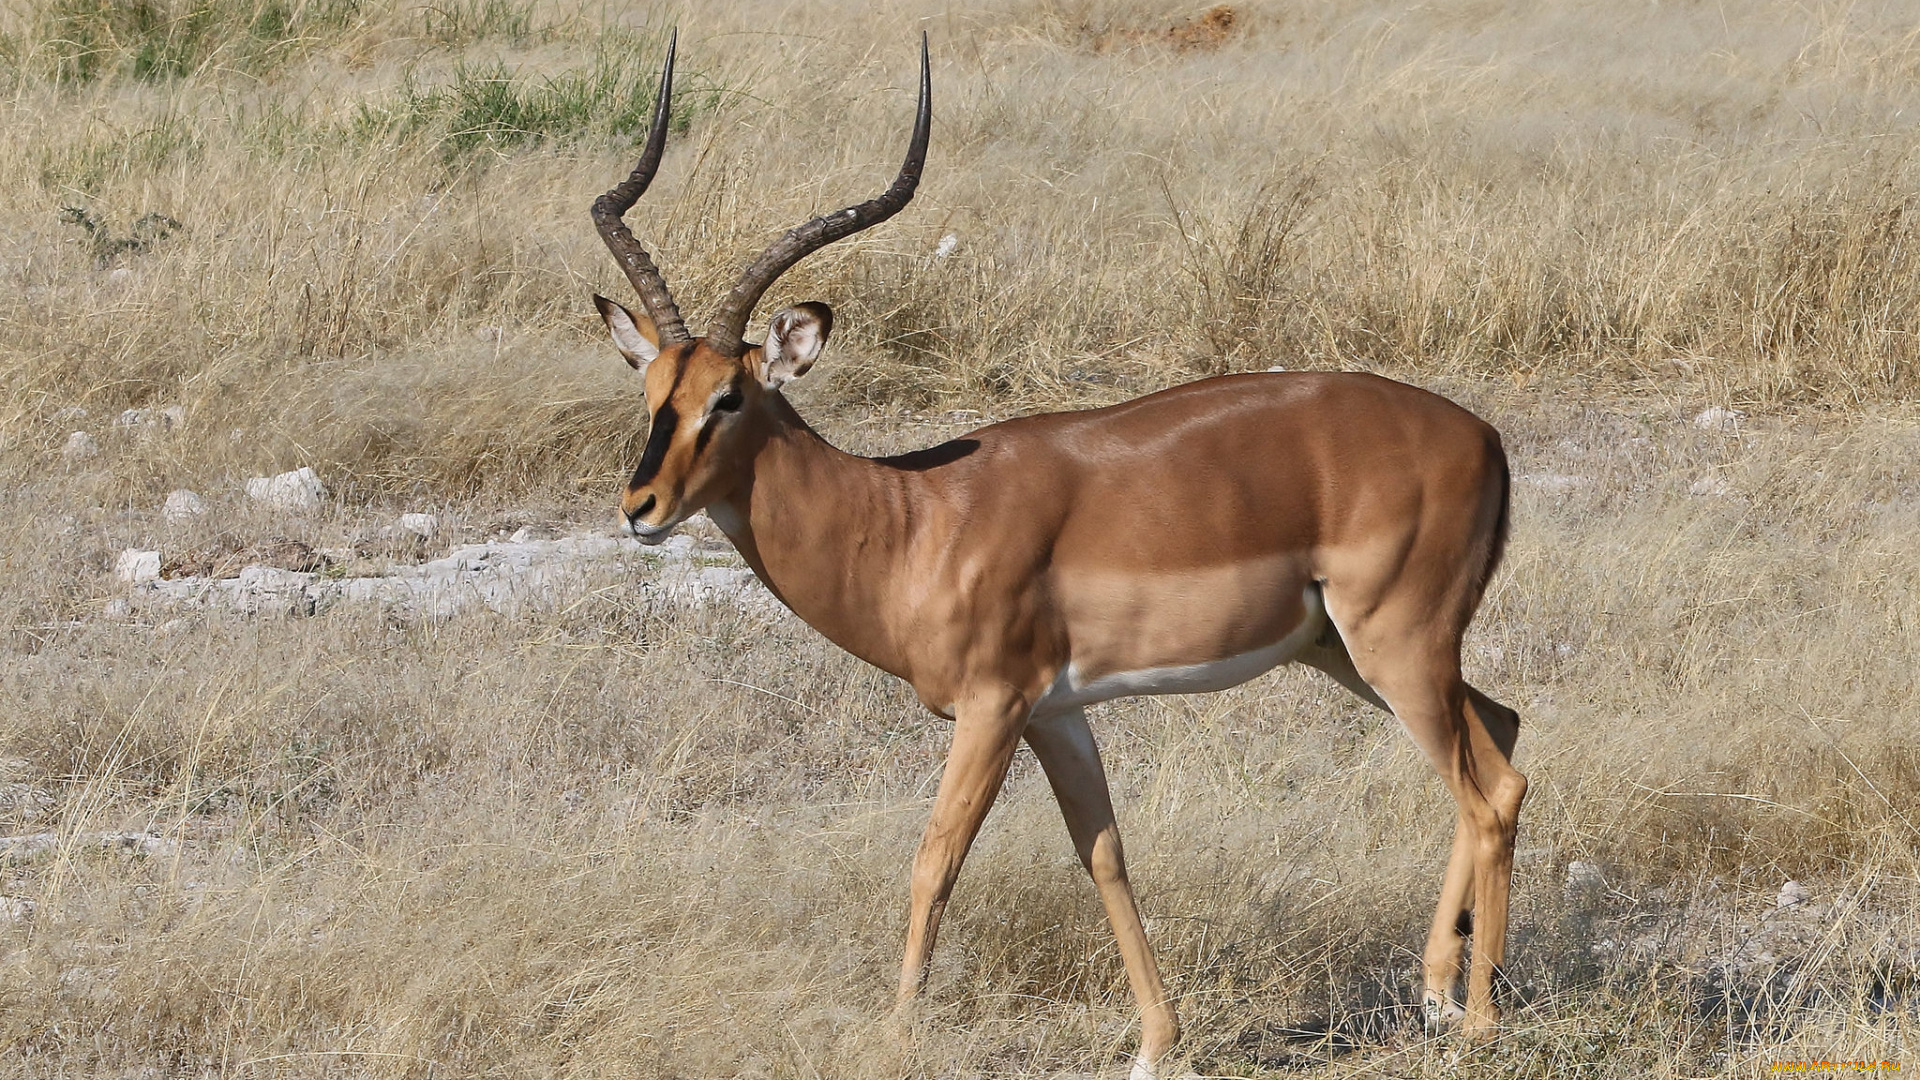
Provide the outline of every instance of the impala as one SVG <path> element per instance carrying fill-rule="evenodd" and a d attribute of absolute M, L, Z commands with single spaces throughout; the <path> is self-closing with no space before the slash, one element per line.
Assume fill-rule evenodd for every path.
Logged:
<path fill-rule="evenodd" d="M 827 304 L 806 302 L 774 314 L 762 344 L 742 339 L 755 305 L 774 280 L 808 253 L 895 215 L 915 193 L 930 136 L 930 74 L 924 34 L 917 115 L 904 166 L 881 196 L 792 228 L 743 272 L 702 337 L 691 337 L 659 270 L 622 220 L 653 179 L 665 145 L 673 63 L 670 44 L 649 136 L 637 168 L 591 207 L 599 231 L 638 294 L 644 314 L 594 296 L 616 347 L 643 376 L 651 428 L 620 508 L 639 540 L 657 544 L 690 515 L 705 510 L 776 598 L 844 650 L 909 682 L 926 707 L 955 724 L 932 813 L 915 858 L 899 1001 L 903 1010 L 919 992 L 949 892 L 1022 738 L 1041 764 L 1112 925 L 1142 1020 L 1136 1075 L 1150 1075 L 1179 1032 L 1132 894 L 1106 778 L 1084 708 L 1120 696 L 1222 690 L 1291 660 L 1311 664 L 1398 718 L 1443 779 L 1458 805 L 1455 838 L 1422 964 L 1425 1015 L 1488 1036 L 1499 1023 L 1492 987 L 1504 948 L 1516 822 L 1527 783 L 1509 763 L 1519 717 L 1462 680 L 1461 640 L 1501 555 L 1507 524 L 1509 473 L 1498 432 L 1446 398 L 1366 373 L 1235 374 L 1190 383 L 1107 408 L 1015 418 L 922 451 L 872 460 L 837 451 L 810 428 L 781 393 L 819 358 L 834 323 Z M 1468 934 L 1475 941 L 1463 1003 L 1458 989 Z"/>

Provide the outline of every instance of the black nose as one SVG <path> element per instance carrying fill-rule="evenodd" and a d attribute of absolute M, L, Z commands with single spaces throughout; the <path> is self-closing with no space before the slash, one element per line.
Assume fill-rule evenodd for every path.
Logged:
<path fill-rule="evenodd" d="M 627 514 L 630 524 L 636 524 L 656 505 L 656 498 L 650 494 L 643 503 Z"/>

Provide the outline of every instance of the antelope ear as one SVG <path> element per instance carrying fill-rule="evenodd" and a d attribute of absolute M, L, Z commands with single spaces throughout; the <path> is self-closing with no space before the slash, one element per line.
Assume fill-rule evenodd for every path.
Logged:
<path fill-rule="evenodd" d="M 777 389 L 785 383 L 806 374 L 822 351 L 832 328 L 833 314 L 828 304 L 810 301 L 785 309 L 772 319 L 762 353 L 758 378 L 769 389 Z"/>
<path fill-rule="evenodd" d="M 644 315 L 638 314 L 603 296 L 595 294 L 593 300 L 603 317 L 616 347 L 634 370 L 643 371 L 647 364 L 659 354 L 658 332 L 653 322 Z"/>

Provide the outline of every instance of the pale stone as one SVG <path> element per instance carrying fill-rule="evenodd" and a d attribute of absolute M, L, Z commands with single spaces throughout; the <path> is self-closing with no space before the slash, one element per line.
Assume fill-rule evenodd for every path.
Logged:
<path fill-rule="evenodd" d="M 183 609 L 219 609 L 247 615 L 316 615 L 339 605 L 372 604 L 423 618 L 446 618 L 475 607 L 501 612 L 569 603 L 583 574 L 599 570 L 639 570 L 633 586 L 645 603 L 700 606 L 721 604 L 759 611 L 778 611 L 778 603 L 737 559 L 716 544 L 704 547 L 692 535 L 678 534 L 657 547 L 647 548 L 634 539 L 594 533 L 510 542 L 503 539 L 456 548 L 444 557 L 416 565 L 393 566 L 384 574 L 338 578 L 255 565 L 231 579 L 179 578 L 155 580 L 130 599 L 134 610 L 155 616 Z M 190 626 L 184 619 L 164 620 L 154 632 L 164 635 Z"/>
<path fill-rule="evenodd" d="M 174 405 L 161 408 L 129 408 L 118 415 L 113 422 L 115 427 L 130 430 L 150 428 L 172 429 L 185 423 L 185 411 L 183 406 Z"/>
<path fill-rule="evenodd" d="M 401 515 L 398 521 L 399 529 L 428 540 L 439 531 L 439 521 L 436 515 L 428 513 L 407 513 Z"/>
<path fill-rule="evenodd" d="M 1566 873 L 1565 890 L 1570 893 L 1594 892 L 1605 888 L 1605 875 L 1601 867 L 1596 863 L 1580 860 L 1573 860 L 1568 863 Z"/>
<path fill-rule="evenodd" d="M 178 842 L 160 835 L 144 832 L 131 833 L 107 832 L 75 835 L 66 837 L 54 832 L 0 836 L 0 859 L 23 860 L 69 848 L 98 847 L 134 855 L 158 856 L 172 854 L 178 850 Z"/>
<path fill-rule="evenodd" d="M 176 489 L 167 495 L 162 510 L 163 518 L 170 523 L 179 523 L 199 516 L 205 513 L 207 508 L 203 499 L 195 492 L 185 489 Z"/>
<path fill-rule="evenodd" d="M 162 563 L 160 552 L 156 550 L 126 549 L 120 554 L 115 565 L 116 576 L 122 581 L 131 584 L 138 584 L 159 579 Z"/>
<path fill-rule="evenodd" d="M 246 492 L 249 498 L 281 511 L 298 511 L 318 508 L 325 496 L 327 491 L 311 467 L 302 468 L 270 477 L 255 477 L 246 481 Z"/>
<path fill-rule="evenodd" d="M 76 460 L 94 457 L 98 452 L 98 443 L 86 431 L 74 431 L 68 437 L 62 450 L 63 456 Z"/>
<path fill-rule="evenodd" d="M 1739 411 L 1717 406 L 1713 406 L 1702 411 L 1693 418 L 1694 425 L 1702 430 L 1721 431 L 1733 431 L 1738 429 L 1745 414 Z"/>
<path fill-rule="evenodd" d="M 1810 890 L 1797 880 L 1787 880 L 1780 889 L 1776 901 L 1776 908 L 1781 909 L 1790 909 L 1806 905 L 1811 899 Z"/>

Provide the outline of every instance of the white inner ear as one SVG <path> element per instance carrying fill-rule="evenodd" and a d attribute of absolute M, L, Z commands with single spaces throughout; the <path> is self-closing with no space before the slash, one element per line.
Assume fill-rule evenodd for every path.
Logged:
<path fill-rule="evenodd" d="M 659 349 L 643 335 L 625 310 L 614 304 L 606 313 L 606 321 L 617 348 L 639 367 L 657 357 Z"/>
<path fill-rule="evenodd" d="M 770 388 L 777 389 L 786 382 L 805 374 L 822 351 L 824 341 L 819 321 L 807 313 L 788 309 L 775 316 L 771 323 L 762 354 L 761 381 Z"/>

